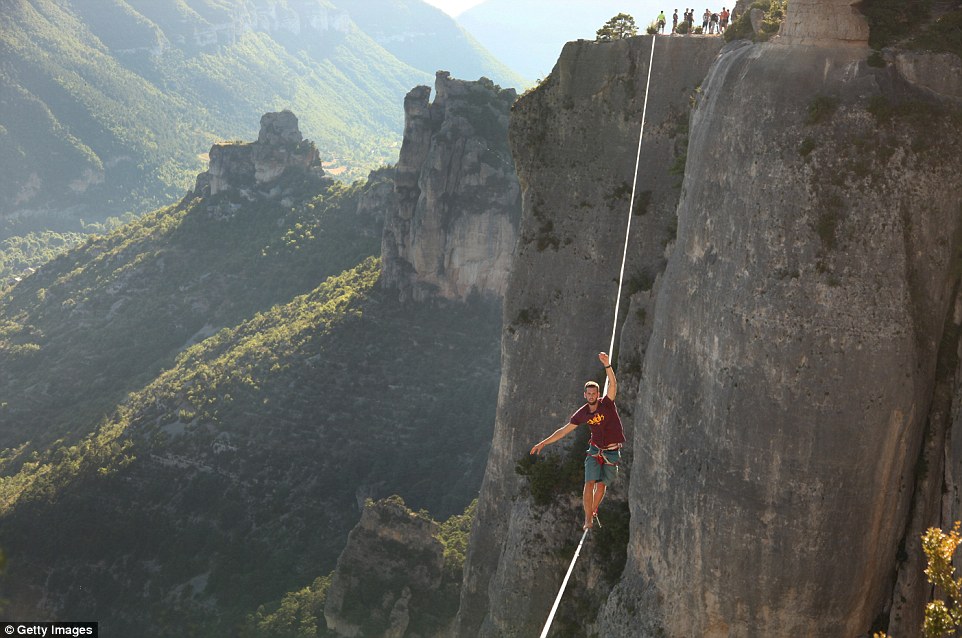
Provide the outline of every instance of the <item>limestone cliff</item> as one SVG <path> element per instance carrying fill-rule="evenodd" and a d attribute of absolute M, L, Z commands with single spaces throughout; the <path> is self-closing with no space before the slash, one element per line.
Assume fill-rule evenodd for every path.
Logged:
<path fill-rule="evenodd" d="M 395 178 L 396 206 L 386 216 L 382 247 L 384 286 L 398 290 L 402 298 L 423 299 L 434 295 L 461 300 L 472 292 L 502 296 L 515 246 L 520 208 L 520 191 L 507 145 L 508 112 L 517 95 L 513 89 L 501 89 L 485 78 L 472 82 L 453 79 L 445 72 L 437 72 L 435 102 L 429 103 L 430 87 L 416 87 L 405 98 L 405 130 Z"/>
<path fill-rule="evenodd" d="M 924 527 L 957 519 L 962 458 L 951 430 L 960 408 L 959 360 L 962 155 L 955 145 L 962 127 L 953 80 L 916 85 L 902 65 L 868 67 L 863 28 L 847 3 L 822 4 L 793 4 L 781 36 L 766 44 L 734 43 L 720 53 L 717 39 L 658 38 L 638 191 L 645 194 L 627 270 L 635 275 L 618 350 L 619 397 L 633 455 L 629 481 L 613 488 L 629 495 L 631 518 L 627 563 L 601 610 L 579 610 L 583 632 L 615 636 L 857 636 L 883 628 L 898 636 L 916 636 L 926 592 L 917 538 Z M 549 80 L 517 105 L 511 133 L 523 191 L 521 242 L 505 300 L 502 378 L 495 434 L 466 567 L 458 636 L 536 636 L 570 557 L 555 552 L 577 537 L 577 504 L 535 507 L 513 467 L 533 443 L 563 423 L 577 405 L 582 380 L 600 374 L 593 354 L 607 346 L 627 194 L 617 187 L 630 179 L 650 38 L 618 42 L 568 44 Z M 698 85 L 680 193 L 672 190 L 669 168 L 682 154 L 672 142 L 673 115 Z M 800 15 L 819 9 L 839 27 L 813 36 Z M 941 65 L 941 76 L 957 73 L 958 59 L 924 55 L 914 68 Z M 568 591 L 598 588 L 576 572 Z M 568 510 L 571 523 L 546 525 Z"/>

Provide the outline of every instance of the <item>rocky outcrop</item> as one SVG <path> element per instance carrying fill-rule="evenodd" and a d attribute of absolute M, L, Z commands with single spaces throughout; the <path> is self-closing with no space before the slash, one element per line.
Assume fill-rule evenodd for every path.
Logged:
<path fill-rule="evenodd" d="M 435 102 L 429 103 L 430 87 L 416 87 L 406 96 L 404 137 L 395 178 L 397 205 L 386 217 L 382 243 L 383 285 L 398 290 L 401 298 L 423 299 L 435 295 L 451 299 L 463 299 L 473 292 L 502 296 L 517 238 L 518 220 L 520 216 L 520 191 L 507 144 L 508 112 L 517 95 L 513 89 L 501 89 L 485 78 L 471 82 L 452 79 L 447 72 L 437 72 Z"/>
<path fill-rule="evenodd" d="M 770 44 L 733 43 L 713 62 L 708 39 L 659 38 L 646 135 L 639 191 L 651 190 L 629 256 L 629 306 L 618 348 L 619 398 L 634 456 L 627 491 L 632 512 L 625 570 L 600 610 L 581 609 L 581 634 L 641 637 L 738 636 L 859 636 L 882 628 L 897 636 L 916 636 L 926 595 L 918 535 L 929 524 L 949 525 L 960 513 L 959 397 L 960 281 L 962 158 L 954 146 L 962 126 L 958 110 L 914 86 L 893 67 L 870 68 L 857 25 L 818 41 L 790 24 Z M 534 507 L 513 467 L 533 443 L 565 421 L 576 404 L 582 380 L 599 374 L 594 354 L 606 345 L 622 223 L 615 220 L 616 186 L 631 178 L 630 124 L 636 122 L 651 39 L 641 38 L 609 44 L 569 43 L 549 80 L 517 105 L 511 131 L 523 192 L 522 238 L 506 297 L 501 388 L 495 434 L 468 557 L 458 623 L 458 636 L 536 636 L 565 570 L 553 551 L 577 538 L 577 526 L 546 526 L 540 517 L 558 510 Z M 679 155 L 667 132 L 672 106 L 698 84 L 680 195 L 672 194 L 667 169 Z M 568 592 L 597 585 L 574 578 Z M 565 504 L 574 520 L 580 515 L 574 502 Z"/>
<path fill-rule="evenodd" d="M 349 536 L 347 545 L 340 556 L 326 600 L 324 613 L 328 629 L 340 636 L 387 636 L 400 638 L 406 634 L 412 613 L 425 603 L 442 583 L 443 547 L 437 537 L 438 524 L 426 517 L 416 514 L 407 509 L 399 497 L 391 497 L 380 501 L 367 503 L 358 524 Z"/>
<path fill-rule="evenodd" d="M 395 190 L 395 168 L 385 167 L 370 172 L 368 178 L 358 202 L 357 215 L 359 220 L 366 222 L 358 225 L 360 231 L 367 233 L 369 229 L 377 232 L 376 237 L 381 237 L 384 224 L 385 217 L 397 210 L 397 198 Z"/>
<path fill-rule="evenodd" d="M 845 45 L 863 46 L 868 42 L 869 30 L 867 21 L 854 5 L 859 4 L 851 0 L 794 0 L 788 3 L 785 22 L 779 32 L 784 44 L 810 45 L 839 47 Z"/>
<path fill-rule="evenodd" d="M 187 197 L 214 196 L 223 193 L 232 193 L 252 200 L 257 196 L 281 197 L 284 193 L 282 188 L 277 188 L 276 183 L 283 174 L 297 174 L 320 179 L 324 174 L 320 164 L 318 151 L 312 142 L 304 140 L 299 130 L 296 116 L 290 110 L 277 113 L 267 113 L 261 117 L 259 139 L 251 143 L 222 143 L 213 145 L 209 151 L 209 169 L 197 177 L 195 188 Z"/>

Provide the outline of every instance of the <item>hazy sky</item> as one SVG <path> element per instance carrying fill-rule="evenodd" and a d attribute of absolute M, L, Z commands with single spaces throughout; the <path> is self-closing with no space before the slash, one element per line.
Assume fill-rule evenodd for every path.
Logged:
<path fill-rule="evenodd" d="M 455 17 L 466 10 L 476 5 L 480 4 L 483 0 L 425 0 L 427 3 L 437 7 L 451 16 Z"/>

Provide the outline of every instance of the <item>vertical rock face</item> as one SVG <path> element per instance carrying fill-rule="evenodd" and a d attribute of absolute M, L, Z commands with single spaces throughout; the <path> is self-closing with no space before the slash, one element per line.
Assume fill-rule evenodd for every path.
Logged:
<path fill-rule="evenodd" d="M 782 44 L 799 44 L 828 45 L 835 47 L 847 44 L 859 46 L 867 44 L 869 33 L 868 23 L 862 14 L 853 6 L 858 3 L 851 0 L 794 0 L 788 4 L 785 22 L 780 31 Z"/>
<path fill-rule="evenodd" d="M 599 614 L 583 617 L 583 632 L 614 636 L 858 636 L 886 627 L 893 635 L 917 635 L 926 592 L 917 535 L 926 527 L 959 517 L 960 437 L 951 431 L 959 413 L 960 273 L 962 269 L 962 156 L 956 148 L 962 121 L 952 81 L 916 86 L 895 67 L 870 68 L 855 26 L 818 43 L 790 24 L 783 36 L 768 44 L 733 43 L 715 61 L 710 39 L 659 38 L 638 190 L 649 191 L 628 261 L 629 305 L 619 346 L 620 403 L 634 457 L 628 490 L 631 518 L 627 564 Z M 458 636 L 536 636 L 571 555 L 559 560 L 553 550 L 577 540 L 577 503 L 570 503 L 572 524 L 555 523 L 558 507 L 544 511 L 533 505 L 513 467 L 533 443 L 566 421 L 576 404 L 582 380 L 597 375 L 595 353 L 606 346 L 622 234 L 616 186 L 631 178 L 633 125 L 639 110 L 650 39 L 638 38 L 609 44 L 569 43 L 547 83 L 519 102 L 512 120 L 512 140 L 522 185 L 524 210 L 518 254 L 506 296 L 501 386 L 496 427 L 466 568 L 458 626 Z M 679 198 L 665 186 L 676 157 L 667 115 L 699 85 Z M 931 56 L 912 65 L 938 65 L 949 75 L 957 60 Z M 567 591 L 592 586 L 576 577 Z M 664 229 L 677 209 L 677 228 Z"/>
<path fill-rule="evenodd" d="M 665 272 L 634 419 L 636 462 L 631 482 L 632 532 L 625 577 L 609 602 L 602 627 L 625 636 L 632 616 L 655 620 L 644 635 L 697 636 L 861 635 L 887 615 L 901 542 L 916 547 L 918 534 L 906 529 L 909 514 L 933 494 L 913 495 L 921 441 L 932 422 L 940 358 L 954 358 L 957 328 L 951 314 L 958 284 L 960 154 L 952 150 L 960 120 L 906 85 L 891 71 L 865 66 L 866 49 L 769 44 L 733 46 L 713 66 L 695 112 L 679 216 L 678 242 Z M 919 627 L 911 622 L 896 635 L 912 635 Z"/>
<path fill-rule="evenodd" d="M 507 144 L 508 112 L 516 96 L 514 89 L 503 90 L 484 78 L 475 82 L 452 80 L 446 72 L 437 73 L 435 102 L 429 103 L 430 88 L 415 87 L 405 99 L 405 133 L 396 173 L 397 208 L 387 216 L 382 244 L 384 286 L 398 290 L 402 298 L 421 299 L 435 295 L 462 300 L 473 291 L 502 296 L 516 242 L 520 205 L 519 187 Z"/>
<path fill-rule="evenodd" d="M 513 466 L 536 442 L 564 423 L 581 402 L 582 382 L 602 375 L 596 354 L 608 347 L 630 200 L 652 39 L 647 37 L 605 43 L 569 42 L 550 78 L 516 104 L 511 120 L 511 138 L 522 185 L 524 215 L 518 249 L 505 301 L 502 376 L 496 425 L 468 558 L 458 621 L 458 636 L 533 636 L 539 632 L 570 557 L 557 552 L 580 536 L 580 507 L 572 502 L 563 511 L 533 507 Z M 657 39 L 633 222 L 627 286 L 621 309 L 630 318 L 623 332 L 634 339 L 620 348 L 618 403 L 625 419 L 629 418 L 649 321 L 656 278 L 665 265 L 665 249 L 673 240 L 680 179 L 669 170 L 683 164 L 690 100 L 722 45 L 719 38 L 661 38 Z M 612 498 L 626 494 L 624 479 L 612 489 Z M 548 448 L 552 454 L 565 446 Z"/>

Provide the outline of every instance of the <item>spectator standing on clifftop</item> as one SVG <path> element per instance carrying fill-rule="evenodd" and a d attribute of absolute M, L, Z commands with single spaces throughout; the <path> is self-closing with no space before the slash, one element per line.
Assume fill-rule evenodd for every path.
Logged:
<path fill-rule="evenodd" d="M 690 35 L 693 31 L 694 17 L 694 9 L 692 8 L 688 10 L 686 15 L 686 19 L 688 23 L 688 32 Z"/>
<path fill-rule="evenodd" d="M 672 18 L 673 24 L 672 29 L 672 33 L 676 32 L 679 17 L 678 14 L 677 9 L 675 9 Z"/>
<path fill-rule="evenodd" d="M 657 26 L 660 33 L 664 33 L 664 28 L 666 24 L 666 18 L 664 12 L 661 10 L 657 18 Z"/>
<path fill-rule="evenodd" d="M 720 15 L 720 26 L 721 32 L 724 32 L 728 25 L 729 21 L 729 17 L 730 15 L 727 9 L 724 6 Z"/>
<path fill-rule="evenodd" d="M 712 12 L 710 16 L 709 27 L 709 34 L 718 34 L 719 18 L 718 13 Z"/>
<path fill-rule="evenodd" d="M 702 17 L 703 19 L 702 25 L 703 33 L 708 34 L 709 22 L 711 14 L 710 10 L 706 8 L 704 13 Z"/>

